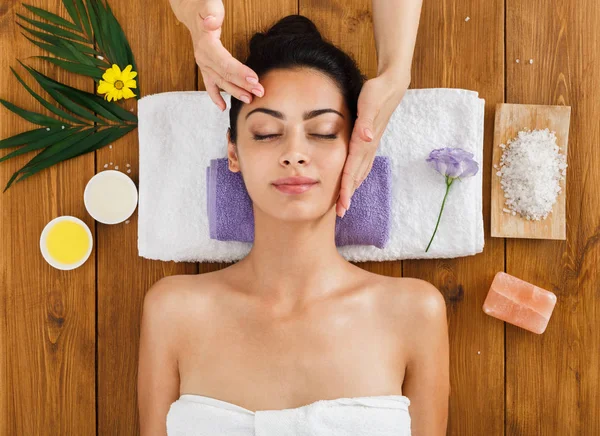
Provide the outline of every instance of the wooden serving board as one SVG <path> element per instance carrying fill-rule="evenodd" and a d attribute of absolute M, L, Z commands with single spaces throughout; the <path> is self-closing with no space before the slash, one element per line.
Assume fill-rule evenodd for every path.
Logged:
<path fill-rule="evenodd" d="M 561 190 L 551 212 L 544 220 L 528 220 L 518 214 L 504 212 L 503 208 L 508 208 L 505 204 L 504 192 L 500 184 L 501 178 L 496 174 L 500 167 L 500 160 L 504 150 L 498 145 L 503 144 L 516 137 L 519 131 L 523 130 L 548 129 L 555 132 L 560 153 L 567 156 L 571 106 L 565 106 L 512 104 L 501 103 L 496 106 L 492 165 L 491 202 L 491 237 L 498 237 L 548 239 L 566 239 L 566 181 L 569 176 L 569 167 L 567 167 L 566 178 L 561 181 Z"/>

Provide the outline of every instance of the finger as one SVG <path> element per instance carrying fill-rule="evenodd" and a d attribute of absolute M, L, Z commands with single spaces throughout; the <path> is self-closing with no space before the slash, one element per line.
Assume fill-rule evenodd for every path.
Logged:
<path fill-rule="evenodd" d="M 199 16 L 197 17 L 199 28 L 204 31 L 215 31 L 221 27 L 224 19 L 224 13 L 225 15 L 224 6 L 222 0 L 205 0 L 199 7 Z"/>
<path fill-rule="evenodd" d="M 225 81 L 233 84 L 259 97 L 264 96 L 264 88 L 258 81 L 258 77 L 254 71 L 231 55 L 227 49 L 220 44 L 220 45 L 208 59 L 210 68 L 223 77 Z M 251 83 L 248 79 L 255 81 L 257 83 Z"/>
<path fill-rule="evenodd" d="M 216 72 L 209 67 L 206 67 L 207 72 L 210 76 L 211 80 L 220 88 L 234 97 L 241 101 L 248 104 L 252 102 L 252 95 L 248 93 L 243 89 L 229 82 L 225 81 L 225 79 Z M 243 97 L 246 97 L 248 101 L 244 101 Z"/>
<path fill-rule="evenodd" d="M 208 94 L 212 101 L 218 106 L 221 111 L 224 111 L 227 107 L 226 103 L 221 94 L 216 84 L 206 75 L 202 71 L 202 75 L 204 82 L 205 87 Z"/>
<path fill-rule="evenodd" d="M 371 172 L 374 160 L 374 155 L 371 159 L 371 161 L 367 169 L 363 175 L 360 183 L 359 186 L 364 182 L 370 173 Z"/>
<path fill-rule="evenodd" d="M 349 154 L 344 167 L 341 184 L 339 201 L 346 210 L 350 208 L 350 200 L 354 192 L 360 181 L 357 175 L 365 172 L 362 169 L 364 159 L 364 155 Z"/>
<path fill-rule="evenodd" d="M 375 116 L 373 116 L 369 113 L 361 116 L 358 116 L 355 124 L 354 131 L 353 135 L 357 135 L 361 142 L 371 143 L 374 139 L 374 130 Z"/>

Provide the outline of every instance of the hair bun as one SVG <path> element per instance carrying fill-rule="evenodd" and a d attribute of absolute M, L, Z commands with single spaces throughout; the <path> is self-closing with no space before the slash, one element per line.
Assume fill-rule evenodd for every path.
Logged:
<path fill-rule="evenodd" d="M 287 16 L 281 19 L 270 28 L 267 33 L 267 36 L 301 36 L 305 37 L 307 36 L 314 37 L 321 39 L 321 35 L 315 24 L 310 19 L 302 15 L 296 14 Z"/>
<path fill-rule="evenodd" d="M 285 39 L 298 37 L 312 39 L 322 40 L 321 34 L 314 23 L 308 18 L 302 15 L 294 14 L 285 17 L 279 20 L 265 32 L 258 32 L 254 34 L 249 43 L 251 53 L 266 41 L 275 38 L 279 39 L 281 38 Z"/>

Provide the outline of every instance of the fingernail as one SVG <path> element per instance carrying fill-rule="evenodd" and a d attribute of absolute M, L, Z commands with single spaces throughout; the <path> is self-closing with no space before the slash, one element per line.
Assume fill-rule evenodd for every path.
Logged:
<path fill-rule="evenodd" d="M 206 22 L 216 17 L 213 17 L 215 16 L 209 15 L 208 16 L 204 18 L 205 23 Z"/>
<path fill-rule="evenodd" d="M 247 76 L 246 79 L 249 83 L 254 84 L 258 83 L 258 82 L 257 78 L 256 78 L 252 76 Z"/>
<path fill-rule="evenodd" d="M 250 103 L 250 100 L 248 96 L 244 95 L 243 95 L 239 98 L 243 101 L 248 104 Z"/>
<path fill-rule="evenodd" d="M 373 139 L 373 135 L 370 129 L 366 128 L 365 127 L 364 133 L 365 131 L 365 134 L 369 140 L 372 140 Z"/>
<path fill-rule="evenodd" d="M 343 218 L 344 217 L 346 213 L 346 209 L 342 209 L 342 214 L 341 218 Z"/>
<path fill-rule="evenodd" d="M 263 94 L 262 90 L 258 89 L 259 88 L 256 88 L 252 89 L 252 92 L 259 97 L 262 97 L 263 95 Z"/>
<path fill-rule="evenodd" d="M 350 198 L 348 205 L 348 210 L 350 208 L 351 204 L 351 200 Z"/>

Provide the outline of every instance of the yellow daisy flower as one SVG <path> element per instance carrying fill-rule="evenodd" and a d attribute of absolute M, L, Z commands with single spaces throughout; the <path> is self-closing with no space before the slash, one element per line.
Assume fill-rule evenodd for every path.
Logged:
<path fill-rule="evenodd" d="M 117 64 L 113 64 L 112 67 L 106 70 L 102 77 L 105 80 L 100 80 L 97 92 L 100 94 L 104 94 L 104 99 L 109 101 L 114 100 L 118 100 L 123 98 L 128 99 L 136 96 L 131 90 L 130 88 L 136 88 L 136 81 L 132 79 L 137 76 L 137 72 L 131 70 L 133 65 L 128 65 L 122 72 Z"/>

